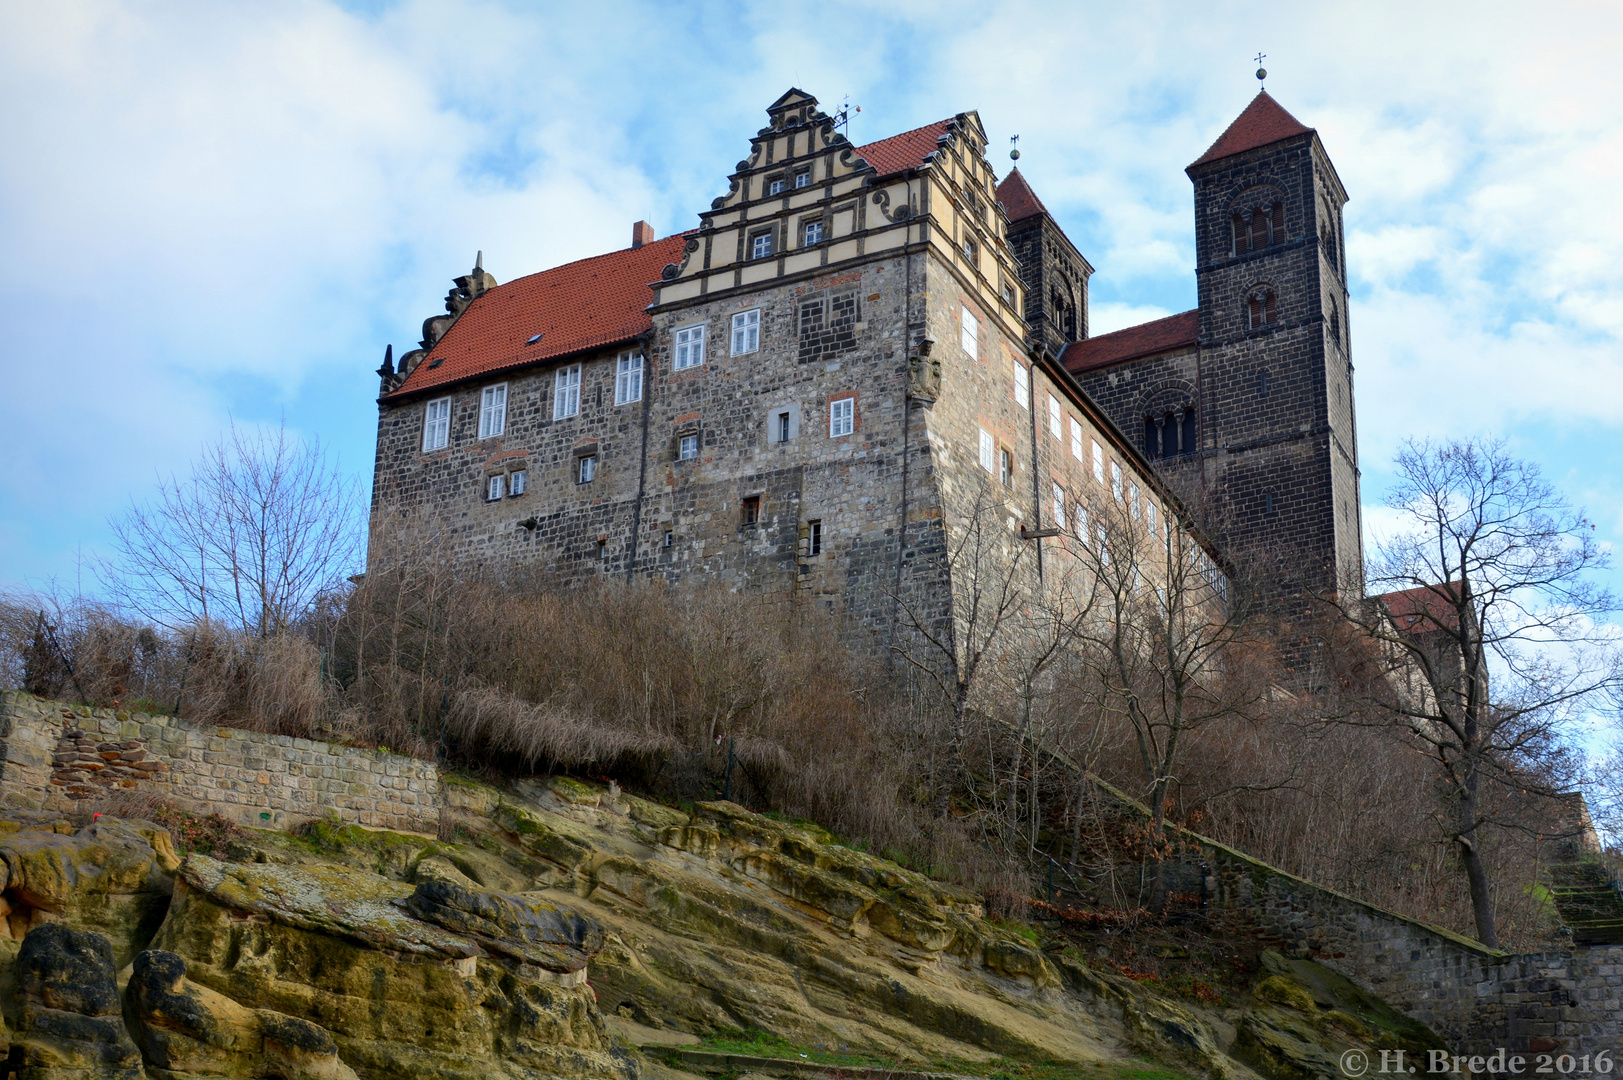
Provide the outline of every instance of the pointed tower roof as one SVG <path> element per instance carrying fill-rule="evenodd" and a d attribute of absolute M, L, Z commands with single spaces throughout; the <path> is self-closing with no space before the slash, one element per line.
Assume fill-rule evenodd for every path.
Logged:
<path fill-rule="evenodd" d="M 1188 167 L 1187 171 L 1217 160 L 1235 155 L 1296 136 L 1311 133 L 1315 130 L 1302 124 L 1262 89 L 1241 114 L 1236 118 L 1203 155 Z"/>
<path fill-rule="evenodd" d="M 1049 215 L 1042 203 L 1018 169 L 1014 168 L 996 188 L 996 199 L 1003 205 L 1010 224 L 1041 214 Z"/>

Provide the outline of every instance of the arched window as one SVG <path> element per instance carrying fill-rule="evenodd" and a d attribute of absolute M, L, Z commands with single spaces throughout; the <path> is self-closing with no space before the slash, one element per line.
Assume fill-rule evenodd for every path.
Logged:
<path fill-rule="evenodd" d="M 1196 449 L 1196 414 L 1193 406 L 1185 406 L 1173 411 L 1145 416 L 1144 449 L 1146 456 L 1151 459 L 1166 459 L 1194 453 Z"/>
<path fill-rule="evenodd" d="M 1274 292 L 1268 289 L 1257 289 L 1248 298 L 1248 329 L 1254 330 L 1273 324 L 1276 318 L 1276 307 Z"/>
<path fill-rule="evenodd" d="M 1283 243 L 1286 237 L 1284 207 L 1282 200 L 1274 199 L 1255 206 L 1237 209 L 1232 216 L 1234 254 L 1239 255 Z"/>

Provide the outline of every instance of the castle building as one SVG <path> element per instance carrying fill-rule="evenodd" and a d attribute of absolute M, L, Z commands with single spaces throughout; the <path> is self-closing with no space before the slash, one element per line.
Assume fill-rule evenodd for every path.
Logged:
<path fill-rule="evenodd" d="M 1235 536 L 1285 529 L 1355 568 L 1357 508 L 1350 388 L 1332 403 L 1328 365 L 1346 357 L 1331 339 L 1345 322 L 1339 251 L 1341 190 L 1316 138 L 1263 95 L 1195 166 L 1201 309 L 1145 328 L 1087 337 L 1088 264 L 1017 172 L 997 183 L 978 116 L 972 111 L 863 146 L 852 146 L 810 95 L 791 89 L 767 109 L 768 121 L 695 229 L 659 240 L 639 221 L 630 247 L 499 284 L 479 265 L 455 282 L 443 314 L 425 321 L 421 347 L 382 367 L 370 558 L 398 544 L 431 545 L 455 566 L 491 571 L 522 564 L 562 578 L 647 576 L 780 590 L 828 606 L 858 634 L 888 640 L 902 602 L 947 621 L 964 598 L 947 556 L 956 533 L 990 497 L 1002 509 L 1011 544 L 1031 544 L 1038 581 L 1061 559 L 1060 540 L 1109 501 L 1166 528 L 1185 514 L 1181 495 L 1212 484 L 1244 511 Z M 1351 490 L 1351 524 L 1340 532 L 1333 513 Z"/>

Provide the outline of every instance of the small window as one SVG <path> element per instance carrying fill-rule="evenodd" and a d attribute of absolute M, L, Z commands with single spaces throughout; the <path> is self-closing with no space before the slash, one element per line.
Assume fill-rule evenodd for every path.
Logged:
<path fill-rule="evenodd" d="M 621 405 L 642 400 L 644 357 L 639 353 L 620 354 L 617 360 L 615 390 L 615 405 Z"/>
<path fill-rule="evenodd" d="M 770 433 L 772 442 L 783 443 L 791 441 L 793 430 L 793 414 L 787 410 L 782 410 L 773 414 L 770 422 L 771 426 Z"/>
<path fill-rule="evenodd" d="M 770 256 L 772 252 L 772 232 L 759 232 L 752 237 L 750 242 L 751 258 L 758 259 Z"/>
<path fill-rule="evenodd" d="M 850 435 L 854 432 L 854 398 L 844 398 L 830 402 L 830 437 L 838 437 Z"/>
<path fill-rule="evenodd" d="M 1057 439 L 1062 438 L 1062 413 L 1059 401 L 1050 393 L 1047 399 L 1050 431 L 1052 436 Z"/>
<path fill-rule="evenodd" d="M 741 507 L 741 524 L 748 526 L 757 524 L 760 517 L 760 496 L 751 496 L 743 499 Z"/>
<path fill-rule="evenodd" d="M 705 326 L 701 324 L 675 330 L 673 365 L 674 370 L 684 370 L 703 365 L 705 358 Z"/>
<path fill-rule="evenodd" d="M 1095 481 L 1102 484 L 1105 478 L 1104 465 L 1104 457 L 1101 445 L 1094 439 L 1092 444 L 1092 469 Z"/>
<path fill-rule="evenodd" d="M 1264 398 L 1268 398 L 1270 389 L 1268 372 L 1265 370 L 1259 371 L 1258 382 L 1258 389 L 1259 397 Z"/>
<path fill-rule="evenodd" d="M 487 501 L 497 501 L 503 498 L 504 492 L 504 476 L 497 475 L 489 478 L 487 484 Z"/>
<path fill-rule="evenodd" d="M 668 548 L 673 547 L 674 537 L 673 531 L 666 529 L 663 534 L 663 547 Z"/>
<path fill-rule="evenodd" d="M 1140 518 L 1140 489 L 1135 481 L 1129 484 L 1130 490 L 1130 505 L 1132 517 L 1136 520 Z"/>
<path fill-rule="evenodd" d="M 1113 495 L 1118 503 L 1124 500 L 1123 482 L 1123 474 L 1119 462 L 1112 461 L 1110 466 L 1111 474 L 1111 486 Z"/>
<path fill-rule="evenodd" d="M 1084 459 L 1083 436 L 1083 427 L 1075 417 L 1070 417 L 1069 421 L 1070 435 L 1070 450 L 1075 460 L 1081 463 Z"/>
<path fill-rule="evenodd" d="M 804 188 L 809 186 L 811 181 L 811 169 L 802 169 L 795 172 L 794 183 L 794 188 L 799 189 Z"/>
<path fill-rule="evenodd" d="M 1253 293 L 1248 299 L 1248 323 L 1250 329 L 1258 329 L 1274 323 L 1276 315 L 1274 292 L 1264 289 Z"/>
<path fill-rule="evenodd" d="M 1157 508 L 1154 502 L 1146 501 L 1146 516 L 1150 535 L 1155 538 L 1158 534 L 1158 513 Z"/>
<path fill-rule="evenodd" d="M 1005 487 L 1013 487 L 1014 464 L 1012 452 L 1006 448 L 999 448 L 998 455 L 998 475 L 1001 482 Z"/>
<path fill-rule="evenodd" d="M 820 555 L 822 546 L 822 524 L 820 520 L 812 520 L 808 522 L 807 539 L 807 555 L 814 557 Z"/>
<path fill-rule="evenodd" d="M 444 448 L 448 443 L 448 435 L 451 406 L 451 398 L 447 397 L 428 402 L 426 406 L 423 442 L 422 448 L 425 452 Z"/>
<path fill-rule="evenodd" d="M 978 354 L 978 320 L 965 306 L 961 311 L 961 345 L 964 351 L 972 358 L 976 358 Z"/>
<path fill-rule="evenodd" d="M 1066 528 L 1066 503 L 1065 492 L 1059 483 L 1055 482 L 1052 487 L 1053 501 L 1054 527 L 1061 529 Z"/>
<path fill-rule="evenodd" d="M 1018 361 L 1013 361 L 1014 399 L 1023 407 L 1030 408 L 1030 370 Z"/>
<path fill-rule="evenodd" d="M 976 261 L 978 248 L 973 239 L 965 238 L 963 242 L 963 252 L 965 259 L 973 265 Z"/>
<path fill-rule="evenodd" d="M 524 469 L 511 473 L 509 479 L 509 495 L 514 496 L 524 495 L 527 485 L 527 473 Z"/>
<path fill-rule="evenodd" d="M 1005 282 L 1002 287 L 1002 296 L 1005 303 L 1011 306 L 1015 304 L 1015 292 L 1012 284 Z"/>
<path fill-rule="evenodd" d="M 481 405 L 479 435 L 481 439 L 499 436 L 504 433 L 507 388 L 506 384 L 483 388 L 481 396 Z"/>
<path fill-rule="evenodd" d="M 992 436 L 984 429 L 979 429 L 979 459 L 981 466 L 987 473 L 992 474 L 996 468 L 995 455 L 995 444 Z"/>
<path fill-rule="evenodd" d="M 1272 492 L 1268 492 L 1265 496 L 1265 514 L 1271 517 L 1274 513 L 1274 496 Z"/>
<path fill-rule="evenodd" d="M 781 176 L 771 178 L 768 182 L 767 194 L 770 196 L 782 194 L 785 189 L 785 179 Z"/>
<path fill-rule="evenodd" d="M 692 460 L 698 458 L 699 446 L 699 437 L 695 435 L 680 436 L 678 443 L 678 460 Z"/>
<path fill-rule="evenodd" d="M 571 365 L 557 370 L 555 377 L 553 419 L 558 420 L 578 415 L 580 407 L 581 365 Z"/>
<path fill-rule="evenodd" d="M 1075 507 L 1074 534 L 1085 549 L 1088 545 L 1090 538 L 1088 515 L 1086 503 L 1078 502 Z"/>
<path fill-rule="evenodd" d="M 821 219 L 805 222 L 803 229 L 803 242 L 805 246 L 812 246 L 822 242 L 824 235 L 824 223 Z"/>
<path fill-rule="evenodd" d="M 1099 555 L 1099 560 L 1101 567 L 1107 567 L 1111 564 L 1107 530 L 1103 523 L 1096 524 L 1095 533 Z"/>
<path fill-rule="evenodd" d="M 583 484 L 592 482 L 595 478 L 598 460 L 597 455 L 588 455 L 578 458 L 577 482 Z"/>
<path fill-rule="evenodd" d="M 759 346 L 760 314 L 759 308 L 734 314 L 731 318 L 731 355 L 737 355 L 757 351 Z"/>

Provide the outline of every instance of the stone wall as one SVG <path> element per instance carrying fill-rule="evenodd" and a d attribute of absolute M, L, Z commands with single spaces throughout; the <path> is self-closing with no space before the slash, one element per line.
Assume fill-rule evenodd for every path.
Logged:
<path fill-rule="evenodd" d="M 433 762 L 319 741 L 202 724 L 180 718 L 66 705 L 16 691 L 0 693 L 0 806 L 67 811 L 77 802 L 115 791 L 149 791 L 198 812 L 216 813 L 243 826 L 283 828 L 332 814 L 349 823 L 408 832 L 435 832 L 441 804 L 438 770 Z"/>

